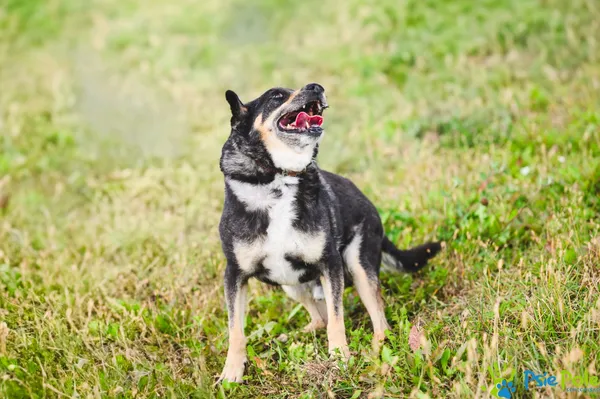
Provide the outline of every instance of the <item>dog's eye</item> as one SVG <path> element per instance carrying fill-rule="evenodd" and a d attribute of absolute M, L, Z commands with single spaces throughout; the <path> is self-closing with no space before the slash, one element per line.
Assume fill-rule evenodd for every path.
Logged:
<path fill-rule="evenodd" d="M 283 94 L 281 93 L 275 93 L 273 96 L 274 99 L 281 99 L 283 98 Z"/>

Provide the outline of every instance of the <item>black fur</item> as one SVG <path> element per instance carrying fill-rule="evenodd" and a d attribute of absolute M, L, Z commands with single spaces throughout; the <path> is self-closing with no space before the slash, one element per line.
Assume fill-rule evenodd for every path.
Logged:
<path fill-rule="evenodd" d="M 331 286 L 330 297 L 335 314 L 341 313 L 343 285 L 352 283 L 354 271 L 349 268 L 348 260 L 362 268 L 371 284 L 378 289 L 378 279 L 383 252 L 397 270 L 413 272 L 422 268 L 441 248 L 440 243 L 428 243 L 409 250 L 400 250 L 385 236 L 379 215 L 375 207 L 363 193 L 348 179 L 320 169 L 315 161 L 323 129 L 315 122 L 303 130 L 295 132 L 284 128 L 279 122 L 293 117 L 301 107 L 311 104 L 319 104 L 318 113 L 311 112 L 309 117 L 314 118 L 328 105 L 321 85 L 310 84 L 297 91 L 280 88 L 270 89 L 258 98 L 245 104 L 231 91 L 227 91 L 226 98 L 232 111 L 230 135 L 223 148 L 220 166 L 225 178 L 225 201 L 220 227 L 222 247 L 226 257 L 225 288 L 229 313 L 230 327 L 235 325 L 236 299 L 247 280 L 253 277 L 270 284 L 292 286 L 306 284 L 316 290 L 322 289 L 320 277 Z M 305 164 L 299 164 L 302 158 L 295 154 L 308 154 Z M 233 378 L 226 364 L 224 378 Z"/>
<path fill-rule="evenodd" d="M 408 250 L 399 250 L 387 237 L 383 237 L 382 252 L 391 254 L 396 260 L 396 266 L 400 271 L 416 272 L 426 265 L 429 259 L 433 258 L 442 248 L 439 242 L 431 242 L 417 246 Z"/>

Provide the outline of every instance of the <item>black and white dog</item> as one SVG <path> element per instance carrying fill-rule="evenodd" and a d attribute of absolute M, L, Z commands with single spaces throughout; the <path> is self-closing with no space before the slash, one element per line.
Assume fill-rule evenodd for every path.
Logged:
<path fill-rule="evenodd" d="M 323 86 L 312 82 L 299 90 L 273 88 L 254 100 L 244 104 L 234 92 L 226 91 L 226 98 L 231 108 L 231 133 L 222 150 L 220 166 L 225 178 L 225 201 L 220 226 L 221 244 L 227 260 L 225 275 L 225 290 L 229 319 L 229 348 L 221 379 L 238 382 L 242 380 L 246 359 L 246 342 L 244 331 L 248 280 L 253 277 L 267 283 L 281 286 L 286 293 L 305 307 L 312 319 L 305 331 L 326 327 L 330 352 L 339 351 L 342 356 L 349 357 L 343 318 L 343 292 L 345 285 L 354 284 L 373 324 L 375 342 L 384 339 L 387 325 L 380 289 L 379 274 L 381 261 L 397 270 L 413 272 L 423 267 L 441 248 L 440 243 L 428 243 L 409 250 L 399 250 L 384 234 L 382 223 L 375 207 L 350 180 L 320 169 L 315 161 L 323 131 L 323 110 L 328 107 Z"/>

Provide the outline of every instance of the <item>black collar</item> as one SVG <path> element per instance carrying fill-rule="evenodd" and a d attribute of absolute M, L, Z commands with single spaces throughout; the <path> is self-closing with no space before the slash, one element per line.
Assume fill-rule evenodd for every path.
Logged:
<path fill-rule="evenodd" d="M 301 171 L 294 171 L 278 168 L 257 160 L 256 164 L 263 170 L 255 175 L 251 175 L 232 173 L 227 175 L 229 178 L 251 184 L 268 184 L 272 182 L 277 174 L 281 174 L 283 176 L 302 177 L 306 174 L 307 170 L 314 161 L 314 160 L 304 169 Z"/>
<path fill-rule="evenodd" d="M 303 175 L 308 167 L 309 166 L 305 167 L 302 171 L 297 171 L 287 170 L 268 165 L 261 161 L 256 160 L 256 162 L 266 173 L 274 176 L 275 175 L 280 174 L 283 176 L 290 176 L 295 177 Z"/>

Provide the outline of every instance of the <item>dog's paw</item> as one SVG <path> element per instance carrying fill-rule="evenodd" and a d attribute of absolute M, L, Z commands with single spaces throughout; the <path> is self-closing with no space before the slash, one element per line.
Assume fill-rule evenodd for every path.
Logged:
<path fill-rule="evenodd" d="M 350 353 L 349 349 L 347 345 L 343 345 L 343 346 L 334 347 L 330 347 L 329 349 L 329 353 L 331 357 L 340 357 L 342 360 L 347 361 L 350 357 Z"/>
<path fill-rule="evenodd" d="M 244 373 L 245 368 L 246 358 L 244 357 L 237 357 L 233 359 L 228 358 L 225 365 L 220 377 L 219 382 L 226 380 L 230 382 L 234 382 L 239 383 L 243 382 L 242 378 Z"/>
<path fill-rule="evenodd" d="M 372 348 L 376 351 L 380 351 L 378 350 L 382 348 L 381 347 L 386 338 L 385 330 L 383 331 L 375 332 L 373 335 L 372 344 Z"/>
<path fill-rule="evenodd" d="M 385 330 L 383 331 L 375 332 L 373 335 L 373 341 L 383 342 L 386 338 Z"/>
<path fill-rule="evenodd" d="M 324 329 L 326 326 L 325 322 L 322 320 L 312 320 L 309 324 L 304 327 L 303 330 L 305 332 L 312 332 L 320 329 Z"/>

